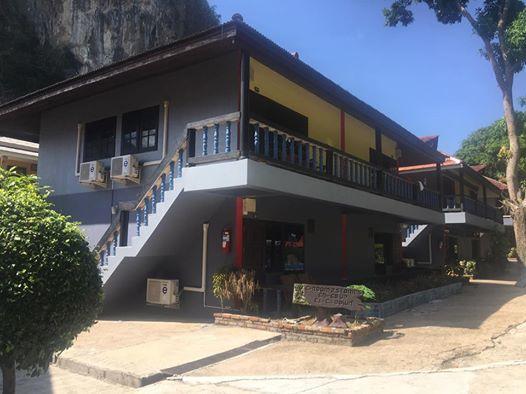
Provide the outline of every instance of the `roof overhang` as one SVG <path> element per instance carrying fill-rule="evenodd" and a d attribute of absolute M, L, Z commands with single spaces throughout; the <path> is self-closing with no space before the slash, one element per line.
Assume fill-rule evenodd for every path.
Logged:
<path fill-rule="evenodd" d="M 21 97 L 0 106 L 0 135 L 7 135 L 32 141 L 38 141 L 40 117 L 41 112 L 84 97 L 91 96 L 128 83 L 174 70 L 234 50 L 243 49 L 252 56 L 275 68 L 286 76 L 352 115 L 426 156 L 431 162 L 443 162 L 446 156 L 435 150 L 397 123 L 330 80 L 246 24 L 238 22 L 228 22 L 205 31 L 182 39 L 175 42 L 126 59 L 91 72 L 71 78 Z M 30 125 L 19 125 L 20 119 L 31 120 Z"/>

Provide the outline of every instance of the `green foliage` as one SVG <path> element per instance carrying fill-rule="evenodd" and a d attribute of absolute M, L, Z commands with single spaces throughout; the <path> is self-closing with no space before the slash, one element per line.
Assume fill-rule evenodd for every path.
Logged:
<path fill-rule="evenodd" d="M 511 247 L 507 255 L 508 258 L 512 259 L 516 259 L 518 256 L 516 247 Z"/>
<path fill-rule="evenodd" d="M 376 295 L 374 291 L 368 287 L 364 285 L 353 284 L 353 285 L 346 286 L 350 289 L 359 290 L 362 294 L 362 300 L 366 302 L 372 302 L 376 300 Z"/>
<path fill-rule="evenodd" d="M 54 211 L 47 199 L 49 192 L 39 187 L 35 178 L 0 169 L 0 365 L 15 361 L 17 368 L 36 375 L 47 368 L 54 353 L 62 351 L 71 345 L 75 337 L 93 324 L 100 309 L 102 300 L 101 283 L 96 257 L 90 250 L 77 224 L 70 222 L 68 218 Z"/>
<path fill-rule="evenodd" d="M 504 36 L 501 43 L 498 36 L 498 24 L 505 0 L 485 0 L 481 6 L 477 8 L 474 17 L 474 29 L 481 38 L 489 40 L 491 44 L 491 49 L 502 72 L 504 68 L 502 50 L 505 46 L 508 60 L 512 67 L 514 73 L 520 72 L 524 67 L 526 60 L 526 13 L 524 1 L 518 0 L 507 0 L 509 5 L 506 19 L 504 21 Z M 392 2 L 390 7 L 383 10 L 387 26 L 401 25 L 406 26 L 414 22 L 413 6 L 422 3 L 426 4 L 435 15 L 439 23 L 450 24 L 460 23 L 464 16 L 461 8 L 466 8 L 471 4 L 478 6 L 478 2 L 467 0 L 397 0 Z M 487 59 L 488 55 L 485 48 L 481 52 Z"/>
<path fill-rule="evenodd" d="M 440 272 L 431 272 L 427 273 L 421 273 L 413 277 L 409 277 L 405 278 L 401 277 L 383 278 L 372 279 L 361 283 L 375 293 L 375 302 L 383 302 L 397 298 L 409 294 L 429 289 L 443 286 L 460 281 L 461 279 L 457 277 L 452 277 Z"/>
<path fill-rule="evenodd" d="M 227 286 L 228 281 L 228 275 L 225 273 L 219 272 L 212 275 L 212 291 L 214 296 L 220 300 L 221 309 L 224 309 L 224 300 L 229 298 L 229 290 Z"/>
<path fill-rule="evenodd" d="M 2 0 L 0 8 L 0 101 L 10 99 L 38 89 L 64 79 L 77 71 L 78 65 L 70 51 L 65 48 L 52 45 L 48 43 L 41 43 L 26 16 L 23 9 L 23 2 L 16 0 Z"/>
<path fill-rule="evenodd" d="M 486 167 L 483 174 L 496 179 L 505 180 L 507 151 L 509 146 L 506 123 L 503 118 L 488 126 L 477 130 L 469 135 L 462 143 L 460 149 L 456 152 L 456 156 L 470 165 L 484 164 Z M 517 115 L 521 144 L 521 157 L 519 173 L 519 178 L 526 181 L 526 131 L 526 112 L 518 112 Z"/>

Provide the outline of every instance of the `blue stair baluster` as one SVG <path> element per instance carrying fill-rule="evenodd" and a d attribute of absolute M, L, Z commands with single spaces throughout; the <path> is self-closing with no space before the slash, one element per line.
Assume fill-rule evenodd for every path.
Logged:
<path fill-rule="evenodd" d="M 119 232 L 115 231 L 113 235 L 114 235 L 113 242 L 113 255 L 116 255 L 116 250 L 118 246 L 119 242 Z"/>
<path fill-rule="evenodd" d="M 173 190 L 174 188 L 175 169 L 175 162 L 173 161 L 170 162 L 169 182 L 169 190 Z"/>
<path fill-rule="evenodd" d="M 227 123 L 226 121 L 225 134 L 225 152 L 228 153 L 231 151 L 231 123 L 229 120 Z"/>
<path fill-rule="evenodd" d="M 104 266 L 105 258 L 105 250 L 101 250 L 99 254 L 99 264 L 102 266 Z"/>
<path fill-rule="evenodd" d="M 180 149 L 178 153 L 177 170 L 177 177 L 182 177 L 183 166 L 184 154 L 184 150 L 182 149 Z"/>
<path fill-rule="evenodd" d="M 259 154 L 260 147 L 259 136 L 259 125 L 257 122 L 254 126 L 254 136 L 253 134 L 254 149 L 256 154 Z"/>
<path fill-rule="evenodd" d="M 295 141 L 292 137 L 290 140 L 290 161 L 293 165 L 295 161 Z"/>
<path fill-rule="evenodd" d="M 152 213 L 154 214 L 156 213 L 157 197 L 157 187 L 155 184 L 152 188 L 151 205 L 152 203 Z"/>
<path fill-rule="evenodd" d="M 319 172 L 322 173 L 324 169 L 324 162 L 323 164 L 324 158 L 324 153 L 323 148 L 320 147 L 319 150 Z"/>
<path fill-rule="evenodd" d="M 202 147 L 202 154 L 203 156 L 207 156 L 208 154 L 208 127 L 206 126 L 203 127 Z"/>
<path fill-rule="evenodd" d="M 218 154 L 219 152 L 219 129 L 220 125 L 219 124 L 215 124 L 214 126 L 213 143 L 213 152 L 214 154 Z"/>
<path fill-rule="evenodd" d="M 300 141 L 298 144 L 298 165 L 301 166 L 302 166 L 303 160 L 303 143 Z"/>
<path fill-rule="evenodd" d="M 265 127 L 264 130 L 264 154 L 267 158 L 269 155 L 270 137 L 269 131 L 268 127 Z"/>
<path fill-rule="evenodd" d="M 311 148 L 310 144 L 307 143 L 305 147 L 305 165 L 307 168 L 308 170 L 310 167 L 310 152 Z"/>
<path fill-rule="evenodd" d="M 109 240 L 106 244 L 106 252 L 107 250 L 106 257 L 106 264 L 108 261 L 108 259 L 111 254 L 111 243 Z"/>
<path fill-rule="evenodd" d="M 150 212 L 149 207 L 149 202 L 150 202 L 148 197 L 147 196 L 144 200 L 143 218 L 143 222 L 145 226 L 148 226 L 148 216 Z"/>
<path fill-rule="evenodd" d="M 140 236 L 140 234 L 142 215 L 141 209 L 142 208 L 138 207 L 136 209 L 136 235 L 139 236 Z"/>
<path fill-rule="evenodd" d="M 160 193 L 160 202 L 164 202 L 165 197 L 166 183 L 166 175 L 164 172 L 161 176 Z"/>

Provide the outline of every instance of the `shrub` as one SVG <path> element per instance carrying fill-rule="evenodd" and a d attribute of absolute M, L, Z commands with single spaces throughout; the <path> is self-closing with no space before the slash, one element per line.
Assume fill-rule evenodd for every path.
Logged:
<path fill-rule="evenodd" d="M 516 247 L 511 247 L 507 255 L 508 258 L 512 259 L 516 259 L 518 255 L 517 252 Z"/>
<path fill-rule="evenodd" d="M 101 281 L 96 256 L 90 250 L 80 229 L 66 217 L 53 210 L 51 204 L 47 201 L 48 191 L 39 187 L 35 178 L 0 169 L 0 364 L 4 381 L 4 393 L 14 393 L 15 368 L 26 371 L 35 376 L 46 370 L 54 354 L 68 348 L 76 336 L 94 323 L 102 301 Z"/>
<path fill-rule="evenodd" d="M 374 291 L 368 287 L 364 285 L 360 285 L 355 284 L 347 286 L 350 289 L 359 290 L 362 294 L 362 300 L 366 302 L 372 302 L 376 300 L 376 295 Z"/>
<path fill-rule="evenodd" d="M 463 275 L 466 276 L 474 276 L 476 272 L 477 268 L 477 262 L 469 260 L 463 260 L 459 262 L 459 266 L 461 267 Z"/>

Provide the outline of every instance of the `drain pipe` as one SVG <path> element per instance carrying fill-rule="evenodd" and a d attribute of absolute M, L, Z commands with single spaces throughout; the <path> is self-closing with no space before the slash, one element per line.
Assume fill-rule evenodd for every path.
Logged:
<path fill-rule="evenodd" d="M 201 287 L 184 287 L 183 290 L 185 291 L 203 293 L 203 307 L 208 308 L 221 309 L 220 307 L 212 306 L 206 304 L 206 283 L 208 250 L 208 237 L 209 223 L 203 223 L 203 236 L 202 243 L 203 241 L 202 257 L 201 280 Z"/>
<path fill-rule="evenodd" d="M 208 239 L 208 235 L 209 223 L 203 223 L 203 236 L 202 243 L 203 241 L 202 254 L 202 259 L 201 266 L 202 264 L 201 273 L 201 287 L 184 287 L 183 289 L 184 291 L 199 292 L 205 293 L 206 285 L 207 260 Z"/>

